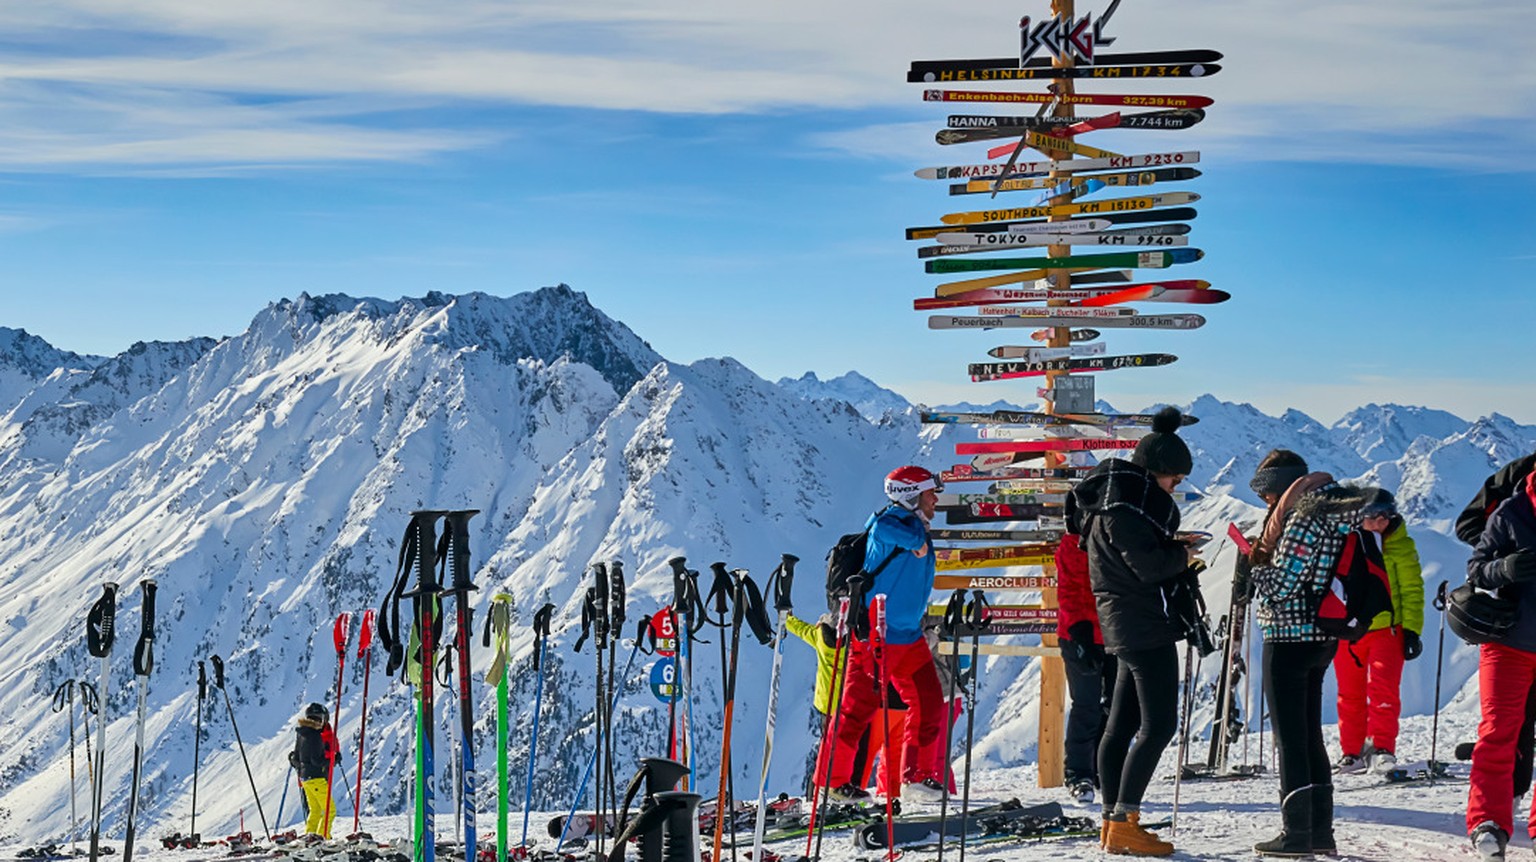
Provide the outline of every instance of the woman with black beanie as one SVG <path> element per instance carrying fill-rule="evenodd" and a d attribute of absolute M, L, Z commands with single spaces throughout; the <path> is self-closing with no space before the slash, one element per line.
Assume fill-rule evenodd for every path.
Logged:
<path fill-rule="evenodd" d="M 1111 458 L 1100 463 L 1071 493 L 1082 523 L 1082 541 L 1087 550 L 1090 579 L 1106 650 L 1119 660 L 1111 706 L 1098 751 L 1103 811 L 1101 845 L 1110 853 L 1149 856 L 1169 856 L 1175 848 L 1139 825 L 1141 802 L 1162 754 L 1177 730 L 1178 686 L 1177 642 L 1184 638 L 1184 627 L 1171 615 L 1163 588 L 1190 568 L 1190 547 L 1175 538 L 1181 518 L 1170 492 L 1192 471 L 1191 451 L 1177 434 L 1183 416 L 1171 406 L 1156 414 L 1152 432 L 1141 440 L 1129 460 Z"/>

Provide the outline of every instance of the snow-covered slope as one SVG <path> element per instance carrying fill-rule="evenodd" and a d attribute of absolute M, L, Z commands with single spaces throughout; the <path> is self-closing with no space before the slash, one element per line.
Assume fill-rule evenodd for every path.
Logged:
<path fill-rule="evenodd" d="M 474 508 L 472 555 L 480 616 L 491 594 L 515 596 L 513 768 L 526 762 L 535 691 L 528 618 L 546 600 L 559 608 L 545 668 L 534 806 L 552 809 L 568 803 L 592 745 L 593 654 L 573 653 L 590 563 L 622 559 L 630 576 L 631 621 L 671 601 L 667 558 L 683 554 L 700 571 L 716 560 L 750 569 L 761 583 L 784 551 L 803 557 L 795 604 L 807 618 L 821 611 L 821 557 L 838 535 L 857 528 L 880 501 L 880 476 L 900 462 L 947 466 L 953 441 L 972 437 L 969 428 L 920 427 L 911 406 L 857 375 L 769 383 L 730 358 L 675 365 L 563 285 L 507 298 L 434 294 L 397 301 L 309 295 L 271 305 L 234 338 L 140 345 L 111 359 L 82 359 L 8 330 L 0 350 L 0 611 L 8 648 L 0 660 L 0 706 L 24 732 L 0 736 L 0 841 L 61 837 L 68 827 L 69 725 L 47 705 L 64 680 L 97 679 L 83 644 L 83 614 L 107 579 L 121 584 L 118 645 L 109 665 L 106 823 L 115 835 L 126 805 L 134 694 L 129 655 L 138 632 L 139 582 L 152 577 L 160 584 L 158 662 L 149 682 L 141 836 L 175 828 L 190 813 L 196 664 L 216 653 L 228 663 L 228 692 L 268 819 L 285 785 L 293 715 L 309 700 L 335 701 L 331 622 L 339 612 L 377 606 L 394 574 L 400 534 L 414 508 Z M 1191 483 L 1212 495 L 1185 513 L 1191 526 L 1219 531 L 1226 521 L 1259 518 L 1245 480 L 1268 447 L 1291 447 L 1342 478 L 1365 478 L 1398 489 L 1434 580 L 1456 576 L 1464 550 L 1445 534 L 1448 521 L 1487 472 L 1536 445 L 1536 431 L 1497 415 L 1449 425 L 1445 413 L 1398 407 L 1363 408 L 1330 429 L 1295 411 L 1279 417 L 1207 397 L 1189 406 L 1203 420 L 1186 432 L 1197 457 Z M 367 814 L 404 811 L 410 767 L 408 689 L 374 660 L 362 807 Z M 978 756 L 993 769 L 1034 760 L 1035 663 L 995 658 L 984 666 Z M 199 823 L 215 834 L 257 814 L 221 695 L 204 711 Z M 804 699 L 814 672 L 810 650 L 787 641 L 774 786 L 798 787 L 811 725 Z M 744 638 L 734 761 L 738 788 L 756 783 L 770 651 Z M 628 666 L 618 719 L 621 762 L 660 750 L 667 711 L 649 690 L 650 657 Z M 719 632 L 707 628 L 695 656 L 695 722 L 706 728 L 721 722 Z M 344 681 L 341 736 L 347 770 L 354 770 L 363 666 L 353 658 Z M 1469 649 L 1449 649 L 1442 704 L 1466 687 L 1473 666 Z M 494 716 L 482 688 L 475 740 L 481 764 L 493 762 Z M 1404 684 L 1409 712 L 1426 712 L 1433 696 L 1420 662 Z M 700 777 L 712 782 L 719 757 L 709 732 L 696 755 Z M 488 656 L 476 648 L 472 666 L 481 680 Z M 1225 585 L 1214 583 L 1208 599 L 1223 607 Z"/>

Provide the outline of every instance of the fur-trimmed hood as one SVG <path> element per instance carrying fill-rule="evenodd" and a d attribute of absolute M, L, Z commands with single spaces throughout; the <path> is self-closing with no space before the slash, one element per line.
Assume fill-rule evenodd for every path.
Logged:
<path fill-rule="evenodd" d="M 1340 517 L 1360 509 L 1375 498 L 1380 489 L 1370 486 L 1360 486 L 1337 483 L 1332 483 L 1321 487 L 1303 496 L 1294 506 L 1292 514 L 1297 517 L 1333 516 Z"/>

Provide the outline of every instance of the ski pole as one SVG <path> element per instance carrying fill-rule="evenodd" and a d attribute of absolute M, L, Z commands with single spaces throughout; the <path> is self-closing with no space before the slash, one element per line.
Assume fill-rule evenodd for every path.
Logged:
<path fill-rule="evenodd" d="M 353 835 L 360 834 L 360 802 L 362 798 L 362 781 L 364 766 L 364 753 L 368 707 L 369 680 L 371 673 L 372 639 L 375 622 L 375 611 L 370 608 L 363 612 L 360 625 L 358 651 L 357 658 L 364 671 L 362 698 L 360 710 L 360 724 L 358 734 L 358 768 L 354 793 L 354 824 Z"/>
<path fill-rule="evenodd" d="M 189 837 L 195 842 L 201 843 L 195 826 L 197 813 L 197 797 L 200 767 L 200 752 L 201 724 L 207 689 L 207 680 L 204 661 L 197 661 L 197 700 L 194 742 L 194 779 L 192 788 L 191 811 L 191 823 L 189 827 Z"/>
<path fill-rule="evenodd" d="M 683 623 L 678 629 L 677 677 L 681 680 L 681 693 L 683 705 L 682 721 L 683 725 L 682 741 L 688 772 L 684 775 L 682 790 L 689 790 L 696 771 L 693 733 L 694 729 L 692 710 L 692 639 L 696 631 L 694 619 L 696 609 L 702 612 L 702 604 L 698 595 L 697 572 L 686 568 L 686 559 L 680 555 L 667 561 L 673 570 L 674 590 L 674 613 L 681 607 Z"/>
<path fill-rule="evenodd" d="M 769 579 L 774 585 L 774 605 L 777 615 L 770 678 L 762 762 L 756 808 L 756 817 L 754 826 L 752 858 L 753 862 L 761 862 L 766 822 L 766 798 L 773 747 L 782 660 L 782 643 L 787 627 L 787 619 L 792 611 L 792 586 L 797 556 L 786 553 L 781 555 L 781 562 L 776 574 Z"/>
<path fill-rule="evenodd" d="M 871 639 L 877 671 L 884 735 L 881 754 L 881 771 L 886 779 L 886 808 L 887 856 L 888 862 L 895 862 L 894 831 L 894 795 L 899 778 L 892 767 L 890 727 L 890 710 L 887 631 L 886 605 L 887 597 L 883 592 L 874 596 L 869 609 L 871 619 Z"/>
<path fill-rule="evenodd" d="M 607 749 L 605 753 L 608 787 L 607 798 L 617 812 L 618 797 L 614 769 L 615 753 L 614 749 L 615 739 L 612 726 L 613 712 L 621 682 L 615 679 L 615 664 L 617 648 L 626 619 L 626 601 L 622 562 L 614 559 L 609 566 L 609 587 L 608 606 L 610 614 L 607 679 L 610 689 L 610 695 L 607 702 L 608 708 L 604 716 L 605 738 Z"/>
<path fill-rule="evenodd" d="M 100 837 L 103 801 L 107 722 L 105 708 L 109 677 L 109 658 L 115 637 L 115 622 L 117 583 L 107 582 L 103 584 L 103 593 L 88 614 L 86 630 L 88 651 L 93 656 L 101 659 L 98 695 L 98 738 L 92 808 L 92 829 L 89 853 L 90 862 L 96 862 L 101 854 Z"/>
<path fill-rule="evenodd" d="M 275 827 L 281 832 L 283 824 L 283 814 L 286 804 L 286 798 L 289 788 L 297 779 L 295 768 L 290 764 L 289 772 L 284 774 L 278 809 L 273 822 Z M 289 780 L 292 777 L 293 781 Z"/>
<path fill-rule="evenodd" d="M 350 633 L 351 613 L 342 611 L 336 618 L 333 628 L 333 641 L 338 663 L 336 681 L 336 706 L 331 715 L 333 736 L 337 741 L 338 751 L 327 753 L 326 799 L 321 828 L 323 837 L 330 839 L 334 805 L 333 781 L 335 764 L 339 756 L 339 735 L 345 660 Z"/>
<path fill-rule="evenodd" d="M 88 777 L 88 789 L 94 794 L 95 778 L 91 741 L 90 715 L 100 715 L 100 703 L 96 687 L 82 677 L 79 681 L 78 687 L 80 692 L 82 729 L 86 753 L 86 762 Z"/>
<path fill-rule="evenodd" d="M 1439 585 L 1432 605 L 1440 614 L 1432 721 L 1432 732 L 1430 756 L 1427 764 L 1430 784 L 1432 784 L 1442 768 L 1437 759 L 1438 717 L 1440 706 L 1440 690 L 1443 661 L 1443 648 L 1445 636 L 1445 613 L 1447 605 L 1447 582 L 1443 580 Z"/>
<path fill-rule="evenodd" d="M 141 581 L 141 633 L 134 652 L 133 661 L 136 679 L 137 708 L 136 734 L 133 758 L 132 780 L 123 857 L 124 862 L 131 862 L 136 828 L 137 807 L 142 770 L 148 678 L 153 666 L 154 619 L 156 583 L 152 578 Z"/>
<path fill-rule="evenodd" d="M 584 796 L 587 785 L 592 775 L 597 753 L 595 747 L 589 758 L 573 799 L 571 808 L 563 823 L 556 845 L 557 850 L 564 845 L 567 833 Z M 637 627 L 635 640 L 624 669 L 624 675 L 628 675 L 636 656 L 640 652 L 644 634 L 650 618 L 642 618 Z M 598 829 L 606 828 L 606 823 L 599 820 Z"/>
<path fill-rule="evenodd" d="M 1186 643 L 1181 703 L 1180 735 L 1176 759 L 1176 768 L 1170 830 L 1172 835 L 1177 835 L 1177 820 L 1182 778 L 1185 771 L 1185 762 L 1192 712 L 1192 699 L 1194 684 L 1194 645 Z"/>
<path fill-rule="evenodd" d="M 520 846 L 526 847 L 529 818 L 535 771 L 539 721 L 542 701 L 543 681 L 541 669 L 544 654 L 551 631 L 552 616 L 556 608 L 553 604 L 547 604 L 534 615 L 533 630 L 535 639 L 533 668 L 536 688 L 531 731 Z M 503 713 L 499 723 L 503 735 L 500 742 L 502 782 L 505 786 L 505 730 L 506 726 L 505 679 L 503 675 L 499 689 L 501 697 L 497 708 Z M 505 847 L 499 849 L 499 862 L 506 862 Z M 509 595 L 501 605 L 503 614 L 507 612 L 510 599 Z M 502 637 L 504 641 L 507 634 L 507 620 L 503 619 Z M 504 820 L 507 807 L 504 801 L 502 808 Z M 504 789 L 502 796 L 504 800 L 507 795 Z M 639 642 L 639 636 L 637 632 L 637 647 Z"/>
<path fill-rule="evenodd" d="M 729 747 L 734 706 L 730 689 L 726 634 L 731 625 L 727 618 L 731 596 L 735 593 L 732 580 L 724 562 L 711 563 L 713 582 L 705 604 L 712 603 L 719 618 L 717 624 L 721 631 L 719 639 L 720 654 L 721 690 L 723 709 L 721 736 L 722 746 L 719 761 L 719 776 L 713 836 L 713 861 L 719 862 L 724 823 L 732 803 L 728 790 L 730 772 Z M 739 615 L 736 630 L 739 632 Z"/>
<path fill-rule="evenodd" d="M 841 715 L 840 702 L 852 646 L 849 621 L 853 608 L 851 598 L 862 594 L 862 577 L 856 576 L 849 579 L 848 595 L 840 596 L 835 636 L 834 656 L 828 695 L 827 712 L 823 724 L 823 733 L 818 758 L 818 768 L 821 772 L 819 786 L 813 783 L 812 792 L 811 821 L 808 828 L 806 854 L 813 859 L 819 859 L 827 805 L 830 803 L 830 778 L 833 771 Z M 815 854 L 811 853 L 813 839 L 815 843 Z M 816 797 L 820 794 L 819 805 Z"/>
<path fill-rule="evenodd" d="M 70 835 L 71 851 L 75 849 L 78 823 L 75 754 L 76 742 L 74 712 L 73 707 L 75 683 L 73 679 L 68 679 L 59 685 L 54 694 L 52 709 L 53 713 L 67 712 L 70 744 L 70 794 L 71 816 Z"/>
<path fill-rule="evenodd" d="M 971 630 L 971 690 L 967 705 L 966 751 L 962 792 L 961 819 L 961 830 L 959 856 L 960 862 L 964 862 L 968 842 L 969 816 L 969 802 L 974 742 L 974 725 L 979 685 L 980 668 L 979 661 L 979 639 L 982 632 L 988 625 L 987 602 L 983 590 L 973 590 L 972 600 L 966 609 L 966 621 Z"/>
<path fill-rule="evenodd" d="M 945 694 L 945 744 L 943 765 L 944 773 L 940 778 L 944 785 L 944 791 L 941 801 L 939 828 L 938 862 L 943 862 L 947 831 L 950 762 L 953 740 L 954 717 L 951 705 L 954 697 L 958 673 L 958 651 L 959 639 L 964 623 L 964 611 L 966 592 L 962 589 L 957 589 L 952 594 L 946 606 L 943 618 L 943 626 L 951 638 L 949 689 Z"/>
<path fill-rule="evenodd" d="M 597 756 L 596 765 L 595 807 L 598 824 L 606 824 L 608 800 L 606 795 L 603 718 L 606 704 L 603 660 L 608 638 L 608 595 L 610 586 L 605 563 L 599 562 L 591 565 L 594 583 L 588 594 L 591 604 L 592 625 L 594 630 L 594 649 L 596 661 L 593 720 L 594 726 L 594 750 Z M 604 829 L 600 828 L 594 834 L 596 857 L 604 857 Z"/>
<path fill-rule="evenodd" d="M 416 590 L 399 592 L 400 597 L 413 598 L 413 614 L 418 634 L 420 678 L 416 698 L 416 757 L 417 765 L 415 807 L 413 822 L 413 862 L 435 862 L 435 726 L 434 677 L 440 620 L 437 605 L 440 589 L 435 555 L 436 521 L 446 513 L 438 510 L 419 510 L 413 512 L 402 547 L 402 559 L 405 567 L 414 562 L 417 575 Z M 409 567 L 403 573 L 408 577 Z"/>
<path fill-rule="evenodd" d="M 238 728 L 232 703 L 225 686 L 224 661 L 217 655 L 213 655 L 208 658 L 214 669 L 215 687 L 220 690 L 223 696 L 232 727 L 253 794 L 256 806 L 268 841 L 271 842 L 271 833 L 261 805 L 260 798 Z"/>
<path fill-rule="evenodd" d="M 446 514 L 443 541 L 446 546 L 446 564 L 451 575 L 451 584 L 444 592 L 454 595 L 456 620 L 455 643 L 459 658 L 458 679 L 458 696 L 460 735 L 460 791 L 466 860 L 475 860 L 477 851 L 476 782 L 473 742 L 474 713 L 471 670 L 472 609 L 469 594 L 478 589 L 471 581 L 469 538 L 469 521 L 479 510 L 454 510 Z"/>

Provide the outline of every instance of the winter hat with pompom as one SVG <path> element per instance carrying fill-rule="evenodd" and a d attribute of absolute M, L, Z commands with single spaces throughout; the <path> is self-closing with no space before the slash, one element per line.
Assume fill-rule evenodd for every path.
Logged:
<path fill-rule="evenodd" d="M 1152 432 L 1141 439 L 1129 460 L 1154 474 L 1165 475 L 1188 475 L 1192 470 L 1192 456 L 1187 446 L 1176 432 L 1182 424 L 1184 418 L 1178 409 L 1170 406 L 1164 408 L 1154 415 L 1152 422 Z"/>

